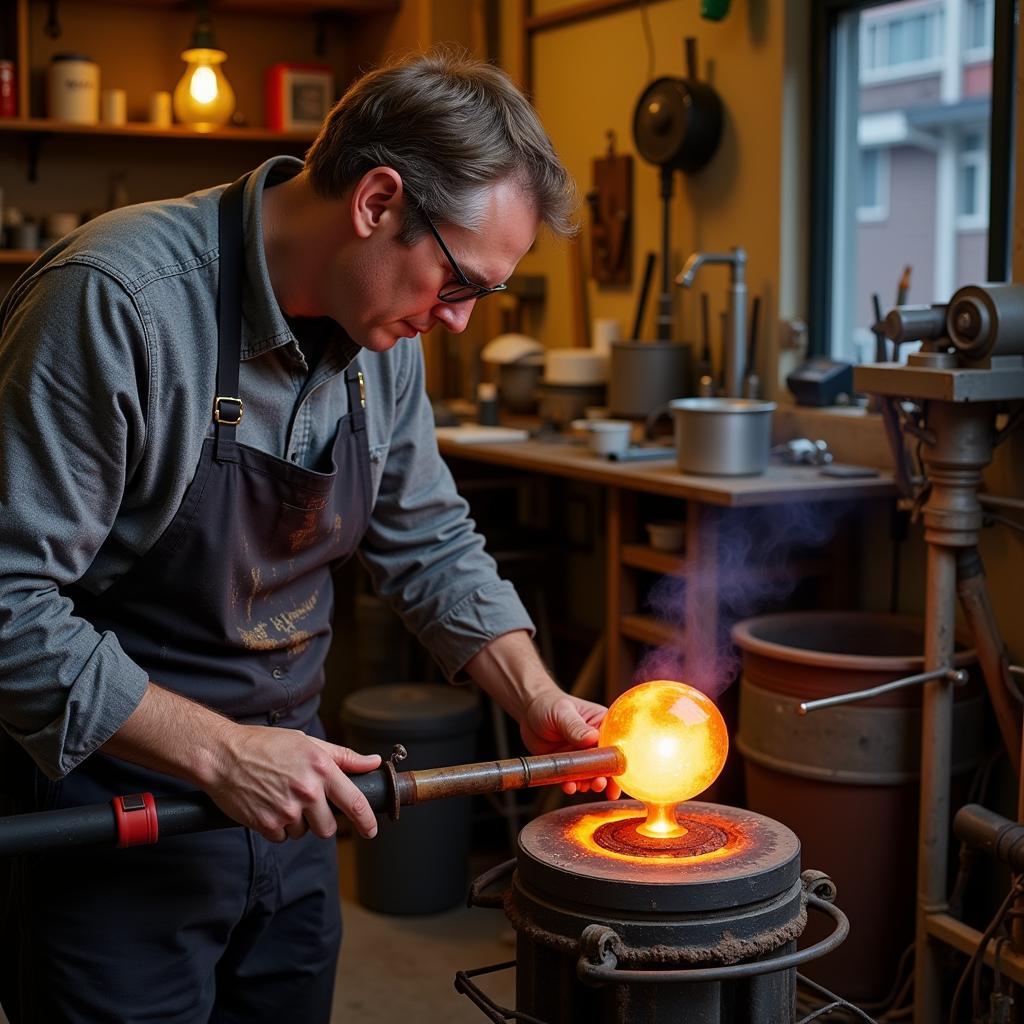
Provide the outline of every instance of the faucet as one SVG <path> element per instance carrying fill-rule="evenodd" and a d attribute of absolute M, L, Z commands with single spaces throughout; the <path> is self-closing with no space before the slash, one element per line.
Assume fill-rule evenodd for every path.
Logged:
<path fill-rule="evenodd" d="M 690 255 L 675 280 L 676 285 L 688 288 L 692 286 L 697 272 L 703 264 L 726 264 L 730 265 L 729 308 L 730 331 L 728 340 L 724 339 L 723 363 L 724 391 L 728 397 L 740 397 L 742 393 L 742 378 L 744 370 L 745 347 L 746 299 L 745 267 L 748 259 L 746 251 L 741 247 L 734 247 L 729 253 L 714 253 L 696 252 Z"/>

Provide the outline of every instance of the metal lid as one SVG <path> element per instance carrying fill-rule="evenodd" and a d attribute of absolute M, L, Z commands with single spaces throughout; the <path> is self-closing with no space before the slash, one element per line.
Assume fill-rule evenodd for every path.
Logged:
<path fill-rule="evenodd" d="M 599 824 L 627 812 L 643 812 L 642 803 L 626 800 L 566 807 L 534 819 L 521 830 L 516 864 L 521 882 L 559 906 L 569 901 L 599 910 L 653 913 L 683 913 L 730 908 L 775 898 L 790 889 L 800 877 L 800 844 L 796 835 L 780 822 L 744 809 L 691 801 L 679 806 L 680 813 L 708 821 L 730 834 L 724 849 L 702 856 L 672 860 L 620 856 L 589 847 L 578 839 L 576 829 L 588 827 L 592 818 Z"/>
<path fill-rule="evenodd" d="M 359 690 L 347 696 L 342 703 L 340 715 L 345 723 L 359 729 L 380 735 L 383 739 L 421 739 L 457 735 L 475 730 L 480 720 L 480 701 L 475 691 L 446 685 L 409 683 L 380 685 Z"/>

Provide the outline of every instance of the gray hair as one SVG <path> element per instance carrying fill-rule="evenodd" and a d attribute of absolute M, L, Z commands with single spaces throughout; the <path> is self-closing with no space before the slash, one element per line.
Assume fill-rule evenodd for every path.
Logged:
<path fill-rule="evenodd" d="M 443 47 L 372 71 L 356 81 L 333 107 L 305 158 L 313 190 L 324 198 L 338 198 L 374 166 L 389 166 L 401 175 L 407 195 L 407 209 L 425 212 L 431 219 L 473 229 L 480 225 L 488 187 L 510 176 L 534 202 L 540 222 L 561 236 L 575 234 L 576 190 L 531 105 L 502 70 L 458 52 Z M 406 216 L 401 239 L 413 243 L 427 230 L 423 217 Z"/>

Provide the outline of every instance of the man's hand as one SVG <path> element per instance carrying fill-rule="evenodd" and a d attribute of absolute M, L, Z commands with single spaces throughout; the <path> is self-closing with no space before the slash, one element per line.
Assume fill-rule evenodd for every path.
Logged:
<path fill-rule="evenodd" d="M 226 814 L 272 841 L 301 837 L 309 830 L 324 838 L 334 835 L 338 826 L 330 804 L 350 819 L 362 836 L 374 837 L 378 826 L 367 801 L 346 775 L 377 769 L 381 759 L 376 755 L 363 755 L 294 730 L 239 724 L 181 696 L 151 683 L 137 707 L 114 735 L 101 747 L 107 754 L 191 781 L 206 791 Z"/>
<path fill-rule="evenodd" d="M 547 672 L 528 634 L 521 630 L 498 637 L 481 650 L 465 667 L 473 679 L 505 710 L 519 722 L 524 743 L 532 753 L 541 754 L 591 747 L 598 743 L 598 727 L 607 711 L 602 705 L 577 698 L 563 691 Z M 575 783 L 563 783 L 563 790 L 570 795 L 578 791 L 605 791 L 610 799 L 617 799 L 621 792 L 614 780 L 602 777 Z"/>
<path fill-rule="evenodd" d="M 274 842 L 300 838 L 309 830 L 324 839 L 337 833 L 337 823 L 331 805 L 351 820 L 360 834 L 371 839 L 377 832 L 377 821 L 366 799 L 346 775 L 373 770 L 381 765 L 379 755 L 363 755 L 294 730 L 238 725 L 230 733 L 217 779 L 203 787 L 224 812 Z"/>

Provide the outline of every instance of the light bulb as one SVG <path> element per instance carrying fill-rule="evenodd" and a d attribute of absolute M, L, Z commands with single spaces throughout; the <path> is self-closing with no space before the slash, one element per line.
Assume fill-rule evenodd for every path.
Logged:
<path fill-rule="evenodd" d="M 201 130 L 209 130 L 222 126 L 228 122 L 235 108 L 235 95 L 220 66 L 227 58 L 227 54 L 222 50 L 206 47 L 193 47 L 182 52 L 181 57 L 186 63 L 186 68 L 174 91 L 173 98 L 174 113 L 178 121 L 192 125 Z"/>
<path fill-rule="evenodd" d="M 623 693 L 611 706 L 601 725 L 599 741 L 601 746 L 617 746 L 625 756 L 626 770 L 616 780 L 624 791 L 645 804 L 648 820 L 638 829 L 642 834 L 654 837 L 683 834 L 686 830 L 676 822 L 674 806 L 704 791 L 720 774 L 728 752 L 728 732 L 720 712 L 708 697 L 691 686 L 675 681 L 659 680 L 640 684 Z"/>

